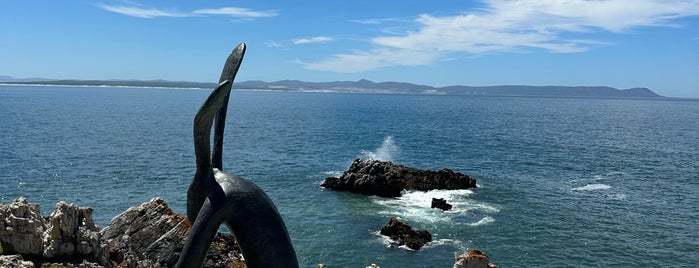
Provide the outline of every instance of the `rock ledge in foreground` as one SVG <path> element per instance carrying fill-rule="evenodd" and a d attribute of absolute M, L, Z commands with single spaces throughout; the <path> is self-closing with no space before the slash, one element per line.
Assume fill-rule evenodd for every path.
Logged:
<path fill-rule="evenodd" d="M 457 257 L 453 268 L 498 268 L 495 264 L 491 263 L 489 258 L 486 253 L 476 249 L 473 249 Z"/>
<path fill-rule="evenodd" d="M 449 190 L 476 188 L 476 180 L 462 173 L 456 172 L 446 168 L 438 171 L 424 170 L 383 161 L 377 160 L 368 160 L 356 159 L 351 165 L 349 169 L 342 174 L 339 178 L 331 177 L 326 178 L 321 186 L 331 190 L 342 191 L 346 191 L 369 195 L 375 195 L 383 197 L 397 197 L 401 196 L 401 191 L 406 190 L 415 190 L 426 191 L 438 189 Z"/>
<path fill-rule="evenodd" d="M 189 221 L 183 215 L 173 212 L 162 198 L 155 198 L 139 206 L 130 208 L 116 217 L 100 232 L 92 218 L 93 209 L 59 202 L 51 216 L 42 219 L 39 205 L 30 203 L 21 196 L 10 204 L 0 204 L 0 267 L 34 267 L 34 262 L 54 267 L 172 267 L 176 263 L 191 228 Z M 204 267 L 246 267 L 237 244 L 233 235 L 218 233 L 214 239 L 204 262 Z M 32 262 L 23 261 L 28 259 Z"/>

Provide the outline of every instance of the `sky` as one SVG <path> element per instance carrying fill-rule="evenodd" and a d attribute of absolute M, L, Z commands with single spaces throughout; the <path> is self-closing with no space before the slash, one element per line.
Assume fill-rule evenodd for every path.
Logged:
<path fill-rule="evenodd" d="M 386 1 L 382 0 L 328 1 L 161 1 L 102 0 L 47 1 L 5 0 L 0 2 L 0 74 L 19 78 L 38 77 L 56 79 L 124 79 L 217 82 L 223 63 L 233 47 L 242 42 L 247 43 L 247 51 L 236 81 L 261 80 L 269 82 L 288 79 L 317 82 L 368 79 L 376 82 L 395 81 L 435 86 L 464 85 L 472 86 L 517 85 L 609 86 L 621 89 L 645 86 L 664 96 L 699 98 L 699 0 L 554 0 Z"/>

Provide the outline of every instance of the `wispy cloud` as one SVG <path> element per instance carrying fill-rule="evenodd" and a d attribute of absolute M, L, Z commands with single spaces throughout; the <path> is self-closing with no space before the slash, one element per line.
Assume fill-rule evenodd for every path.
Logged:
<path fill-rule="evenodd" d="M 374 25 L 383 24 L 389 22 L 401 22 L 405 21 L 404 19 L 392 18 L 380 18 L 382 19 L 376 18 L 372 18 L 374 19 L 351 20 L 349 21 L 362 24 Z"/>
<path fill-rule="evenodd" d="M 233 7 L 222 7 L 224 8 L 212 9 L 201 9 L 192 11 L 193 14 L 212 15 L 226 15 L 236 17 L 254 18 L 271 17 L 277 16 L 279 12 L 272 10 L 253 10 L 245 8 Z"/>
<path fill-rule="evenodd" d="M 170 11 L 154 8 L 147 8 L 140 5 L 124 6 L 117 6 L 100 4 L 99 7 L 105 10 L 116 13 L 129 16 L 141 18 L 174 17 L 187 17 L 205 15 L 220 15 L 229 16 L 242 19 L 251 19 L 277 16 L 279 12 L 271 10 L 254 10 L 246 8 L 234 7 L 225 7 L 213 9 L 199 9 L 186 12 Z"/>
<path fill-rule="evenodd" d="M 292 43 L 296 45 L 303 44 L 315 43 L 324 42 L 329 42 L 334 40 L 333 38 L 325 36 L 316 36 L 318 37 L 302 38 L 297 38 L 293 40 L 292 39 Z"/>
<path fill-rule="evenodd" d="M 656 0 L 483 0 L 484 7 L 472 12 L 450 16 L 419 15 L 412 23 L 417 23 L 417 28 L 386 36 L 380 36 L 370 39 L 371 48 L 366 51 L 359 51 L 343 54 L 337 54 L 317 62 L 302 63 L 306 69 L 339 72 L 360 72 L 389 66 L 430 64 L 440 60 L 456 57 L 465 57 L 490 53 L 502 53 L 536 51 L 544 51 L 554 53 L 572 53 L 583 52 L 606 43 L 604 40 L 595 40 L 595 36 L 590 34 L 597 32 L 620 33 L 639 27 L 681 27 L 676 24 L 676 19 L 699 15 L 699 0 L 680 0 L 674 1 Z M 381 22 L 379 20 L 356 21 L 367 24 Z M 566 36 L 577 36 L 573 40 Z M 579 38 L 588 35 L 592 38 Z"/>
<path fill-rule="evenodd" d="M 141 18 L 171 17 L 183 17 L 190 16 L 190 14 L 177 12 L 167 11 L 157 9 L 153 8 L 144 8 L 132 6 L 120 6 L 102 5 L 98 6 L 108 11 L 124 15 Z"/>

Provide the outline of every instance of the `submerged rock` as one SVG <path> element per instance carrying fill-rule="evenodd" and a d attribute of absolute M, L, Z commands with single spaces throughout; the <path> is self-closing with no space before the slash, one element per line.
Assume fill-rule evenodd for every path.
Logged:
<path fill-rule="evenodd" d="M 431 208 L 436 208 L 440 209 L 444 211 L 450 210 L 452 209 L 452 205 L 448 203 L 447 202 L 445 199 L 441 198 L 432 198 L 431 204 Z"/>
<path fill-rule="evenodd" d="M 456 172 L 446 168 L 438 171 L 424 170 L 383 161 L 375 160 L 366 160 L 356 159 L 351 165 L 349 169 L 342 174 L 339 178 L 331 177 L 325 179 L 321 186 L 331 190 L 346 191 L 369 195 L 375 195 L 385 197 L 397 197 L 401 196 L 401 191 L 406 190 L 414 190 L 427 191 L 437 189 L 453 190 L 458 189 L 467 189 L 476 187 L 476 180 L 464 174 Z"/>
<path fill-rule="evenodd" d="M 397 218 L 391 218 L 386 226 L 381 229 L 380 234 L 387 236 L 392 240 L 392 246 L 400 247 L 404 245 L 413 250 L 418 250 L 428 243 L 432 241 L 432 236 L 428 231 L 422 230 L 414 230 L 409 225 Z"/>
<path fill-rule="evenodd" d="M 475 249 L 461 255 L 457 256 L 453 268 L 498 268 L 495 264 L 491 263 L 488 256 L 483 252 L 479 250 Z"/>

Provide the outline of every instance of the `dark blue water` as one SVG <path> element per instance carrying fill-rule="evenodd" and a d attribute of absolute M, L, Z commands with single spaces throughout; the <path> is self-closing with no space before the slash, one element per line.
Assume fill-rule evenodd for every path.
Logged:
<path fill-rule="evenodd" d="M 383 267 L 452 267 L 454 256 L 474 247 L 486 251 L 500 267 L 699 267 L 699 102 L 683 101 L 526 98 L 419 95 L 381 95 L 236 91 L 232 92 L 224 150 L 224 169 L 254 181 L 274 199 L 287 224 L 302 267 L 313 267 L 322 262 L 332 267 L 363 267 L 374 262 Z M 191 129 L 194 114 L 210 91 L 201 90 L 124 88 L 34 87 L 0 86 L 0 202 L 10 202 L 21 195 L 40 205 L 46 215 L 60 199 L 95 208 L 96 221 L 103 227 L 118 213 L 159 195 L 176 210 L 184 213 L 186 190 L 195 170 Z M 408 193 L 396 200 L 327 191 L 318 186 L 325 177 L 341 173 L 357 157 L 373 156 L 416 167 L 432 169 L 450 168 L 476 177 L 480 188 L 470 191 L 442 191 Z M 387 247 L 377 232 L 393 216 L 400 216 L 414 227 L 431 231 L 437 241 L 419 252 Z M 446 197 L 456 208 L 446 213 L 428 208 L 431 197 Z"/>

